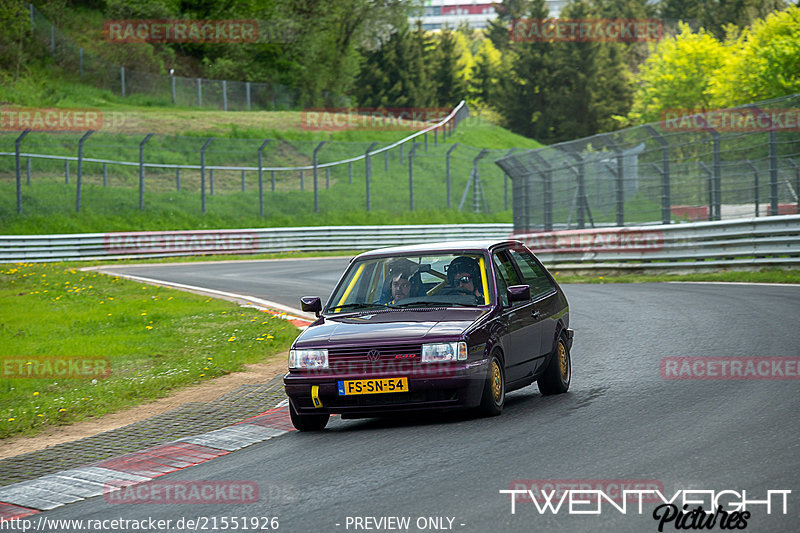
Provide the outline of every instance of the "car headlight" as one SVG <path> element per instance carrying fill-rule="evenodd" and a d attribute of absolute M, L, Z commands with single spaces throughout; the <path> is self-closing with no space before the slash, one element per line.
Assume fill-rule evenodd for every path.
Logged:
<path fill-rule="evenodd" d="M 328 369 L 328 349 L 302 349 L 300 350 L 289 350 L 288 365 L 290 369 Z"/>
<path fill-rule="evenodd" d="M 453 361 L 462 361 L 467 359 L 467 347 L 466 342 L 439 343 L 423 344 L 421 362 L 424 363 L 429 363 Z"/>

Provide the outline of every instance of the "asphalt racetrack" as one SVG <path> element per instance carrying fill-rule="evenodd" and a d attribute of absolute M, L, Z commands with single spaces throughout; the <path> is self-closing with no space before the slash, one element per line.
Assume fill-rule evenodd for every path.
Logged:
<path fill-rule="evenodd" d="M 156 505 L 111 504 L 99 496 L 42 514 L 50 519 L 172 519 L 171 531 L 187 531 L 185 519 L 205 518 L 208 531 L 213 517 L 261 518 L 277 516 L 280 532 L 404 531 L 535 532 L 659 531 L 659 521 L 652 516 L 659 503 L 627 504 L 624 514 L 608 502 L 561 507 L 558 512 L 540 511 L 530 500 L 516 502 L 512 513 L 511 496 L 500 492 L 511 488 L 592 487 L 611 495 L 621 482 L 627 488 L 658 487 L 668 499 L 704 500 L 689 507 L 711 507 L 708 494 L 688 491 L 730 491 L 718 503 L 771 499 L 771 505 L 751 503 L 745 531 L 800 531 L 800 381 L 791 366 L 780 367 L 784 379 L 665 379 L 661 359 L 674 357 L 781 358 L 800 356 L 800 286 L 698 284 L 566 285 L 575 337 L 572 353 L 574 372 L 569 393 L 543 398 L 535 385 L 509 395 L 501 417 L 478 419 L 462 414 L 416 416 L 400 419 L 342 420 L 335 416 L 321 434 L 293 432 L 158 479 L 257 481 L 260 495 L 255 503 L 239 505 L 184 504 Z M 302 295 L 320 295 L 325 301 L 346 264 L 347 258 L 306 260 L 203 263 L 114 267 L 112 271 L 260 297 L 297 308 Z M 664 523 L 663 531 L 689 530 L 690 519 L 676 529 L 677 519 Z M 719 517 L 710 531 L 722 530 Z"/>

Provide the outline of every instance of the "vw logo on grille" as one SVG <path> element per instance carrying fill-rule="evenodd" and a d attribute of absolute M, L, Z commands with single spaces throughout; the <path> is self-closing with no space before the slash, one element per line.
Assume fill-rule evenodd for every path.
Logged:
<path fill-rule="evenodd" d="M 380 359 L 380 354 L 379 350 L 375 349 L 371 349 L 367 354 L 367 357 L 369 361 L 376 362 Z"/>

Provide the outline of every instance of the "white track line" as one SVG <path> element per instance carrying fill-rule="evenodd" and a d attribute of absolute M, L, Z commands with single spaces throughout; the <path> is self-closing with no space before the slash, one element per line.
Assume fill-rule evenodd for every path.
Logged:
<path fill-rule="evenodd" d="M 257 304 L 265 308 L 292 314 L 296 318 L 308 320 L 312 322 L 316 320 L 315 316 L 297 309 L 278 303 L 248 295 L 233 293 L 178 283 L 149 278 L 127 274 L 116 273 L 110 270 L 106 271 L 96 267 L 91 267 L 86 270 L 94 270 L 104 274 L 161 286 L 206 294 L 238 302 L 243 301 Z"/>

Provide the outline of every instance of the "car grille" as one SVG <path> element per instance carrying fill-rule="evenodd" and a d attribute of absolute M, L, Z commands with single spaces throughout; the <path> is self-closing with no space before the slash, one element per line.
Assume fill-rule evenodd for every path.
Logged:
<path fill-rule="evenodd" d="M 328 348 L 329 367 L 333 372 L 351 373 L 372 373 L 377 371 L 406 370 L 414 368 L 419 364 L 421 357 L 421 344 L 397 344 L 393 345 L 365 345 L 348 348 Z M 377 360 L 372 360 L 369 354 L 375 350 L 379 354 Z"/>

